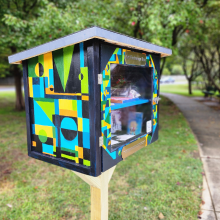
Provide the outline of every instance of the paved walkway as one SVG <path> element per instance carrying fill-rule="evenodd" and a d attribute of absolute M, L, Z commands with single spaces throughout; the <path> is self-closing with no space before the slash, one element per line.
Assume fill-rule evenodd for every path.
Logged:
<path fill-rule="evenodd" d="M 164 93 L 160 94 L 165 96 L 175 103 L 182 112 L 189 123 L 191 128 L 199 142 L 199 147 L 201 160 L 202 160 L 205 173 L 203 184 L 203 194 L 202 196 L 205 203 L 201 208 L 203 213 L 201 216 L 203 220 L 220 220 L 220 113 L 203 104 L 193 100 L 193 99 L 179 95 Z"/>
<path fill-rule="evenodd" d="M 0 92 L 11 92 L 15 91 L 15 86 L 1 86 L 0 84 Z M 22 89 L 24 90 L 23 86 Z"/>

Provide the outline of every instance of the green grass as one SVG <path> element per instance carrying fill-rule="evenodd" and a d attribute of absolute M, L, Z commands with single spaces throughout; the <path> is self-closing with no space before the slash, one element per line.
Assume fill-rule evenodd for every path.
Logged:
<path fill-rule="evenodd" d="M 142 219 L 157 220 L 161 211 L 167 220 L 184 220 L 197 219 L 197 215 L 201 201 L 202 169 L 201 161 L 194 156 L 198 154 L 198 149 L 196 141 L 189 127 L 182 114 L 171 102 L 164 98 L 160 103 L 160 121 L 159 140 L 137 152 L 122 162 L 118 164 L 113 175 L 109 185 L 109 220 L 115 220 Z M 14 104 L 14 96 L 11 94 L 0 94 L 0 183 L 0 219 L 9 220 L 23 220 L 42 219 L 53 220 L 76 219 L 84 220 L 90 219 L 90 191 L 89 186 L 85 183 L 71 171 L 27 157 L 25 112 L 18 113 L 13 110 Z"/>
<path fill-rule="evenodd" d="M 192 93 L 194 94 L 190 95 L 189 95 L 188 90 L 188 84 L 182 84 L 178 85 L 174 84 L 161 84 L 160 87 L 160 92 L 169 93 L 177 94 L 186 96 L 204 96 L 204 94 L 200 91 L 202 90 L 196 89 L 193 85 Z"/>

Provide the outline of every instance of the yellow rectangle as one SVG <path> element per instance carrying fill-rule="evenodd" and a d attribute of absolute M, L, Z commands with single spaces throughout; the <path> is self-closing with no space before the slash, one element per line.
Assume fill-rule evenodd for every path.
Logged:
<path fill-rule="evenodd" d="M 29 83 L 29 97 L 33 97 L 33 82 L 32 77 L 28 77 Z"/>
<path fill-rule="evenodd" d="M 41 130 L 45 130 L 47 134 L 47 137 L 49 137 L 53 138 L 53 127 L 51 126 L 44 126 L 35 124 L 35 134 L 37 134 L 38 135 Z"/>
<path fill-rule="evenodd" d="M 78 131 L 82 131 L 81 132 L 83 131 L 83 127 L 82 118 L 78 118 Z"/>
<path fill-rule="evenodd" d="M 82 100 L 88 101 L 89 100 L 89 96 L 86 96 L 82 95 Z"/>
<path fill-rule="evenodd" d="M 73 110 L 73 105 L 72 100 L 63 99 L 59 99 L 59 109 L 66 110 Z"/>
<path fill-rule="evenodd" d="M 35 147 L 36 147 L 36 142 L 34 141 L 32 141 L 32 146 Z"/>
<path fill-rule="evenodd" d="M 77 111 L 67 110 L 63 109 L 65 110 L 61 109 L 59 111 L 60 116 L 61 115 L 66 116 L 77 117 Z"/>
<path fill-rule="evenodd" d="M 83 148 L 82 147 L 78 147 L 78 157 L 81 159 L 83 159 Z"/>
<path fill-rule="evenodd" d="M 53 65 L 52 52 L 50 52 L 45 54 L 44 55 L 44 77 L 48 77 L 49 79 L 49 69 L 53 69 Z"/>

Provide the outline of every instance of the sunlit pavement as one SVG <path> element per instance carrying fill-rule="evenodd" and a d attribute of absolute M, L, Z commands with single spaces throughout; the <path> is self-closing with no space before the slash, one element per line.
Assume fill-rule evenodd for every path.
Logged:
<path fill-rule="evenodd" d="M 161 95 L 165 96 L 175 103 L 182 112 L 185 117 L 189 123 L 191 128 L 197 139 L 199 143 L 199 148 L 201 160 L 203 163 L 204 172 L 203 185 L 203 191 L 202 199 L 204 203 L 201 207 L 202 214 L 200 219 L 213 220 L 220 220 L 220 116 L 219 111 L 216 111 L 213 109 L 188 97 L 184 97 L 184 96 L 166 93 L 162 93 Z"/>

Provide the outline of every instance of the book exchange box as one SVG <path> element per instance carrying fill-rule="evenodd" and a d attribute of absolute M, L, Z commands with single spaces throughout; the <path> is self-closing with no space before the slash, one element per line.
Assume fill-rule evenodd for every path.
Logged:
<path fill-rule="evenodd" d="M 28 151 L 29 156 L 53 164 L 92 176 L 99 176 L 99 175 L 138 150 L 152 143 L 158 139 L 158 132 L 159 116 L 158 111 L 160 64 L 161 57 L 171 56 L 172 50 L 97 27 L 92 27 L 81 31 L 13 55 L 9 57 L 9 63 L 14 64 L 22 63 L 25 95 L 27 129 Z"/>

